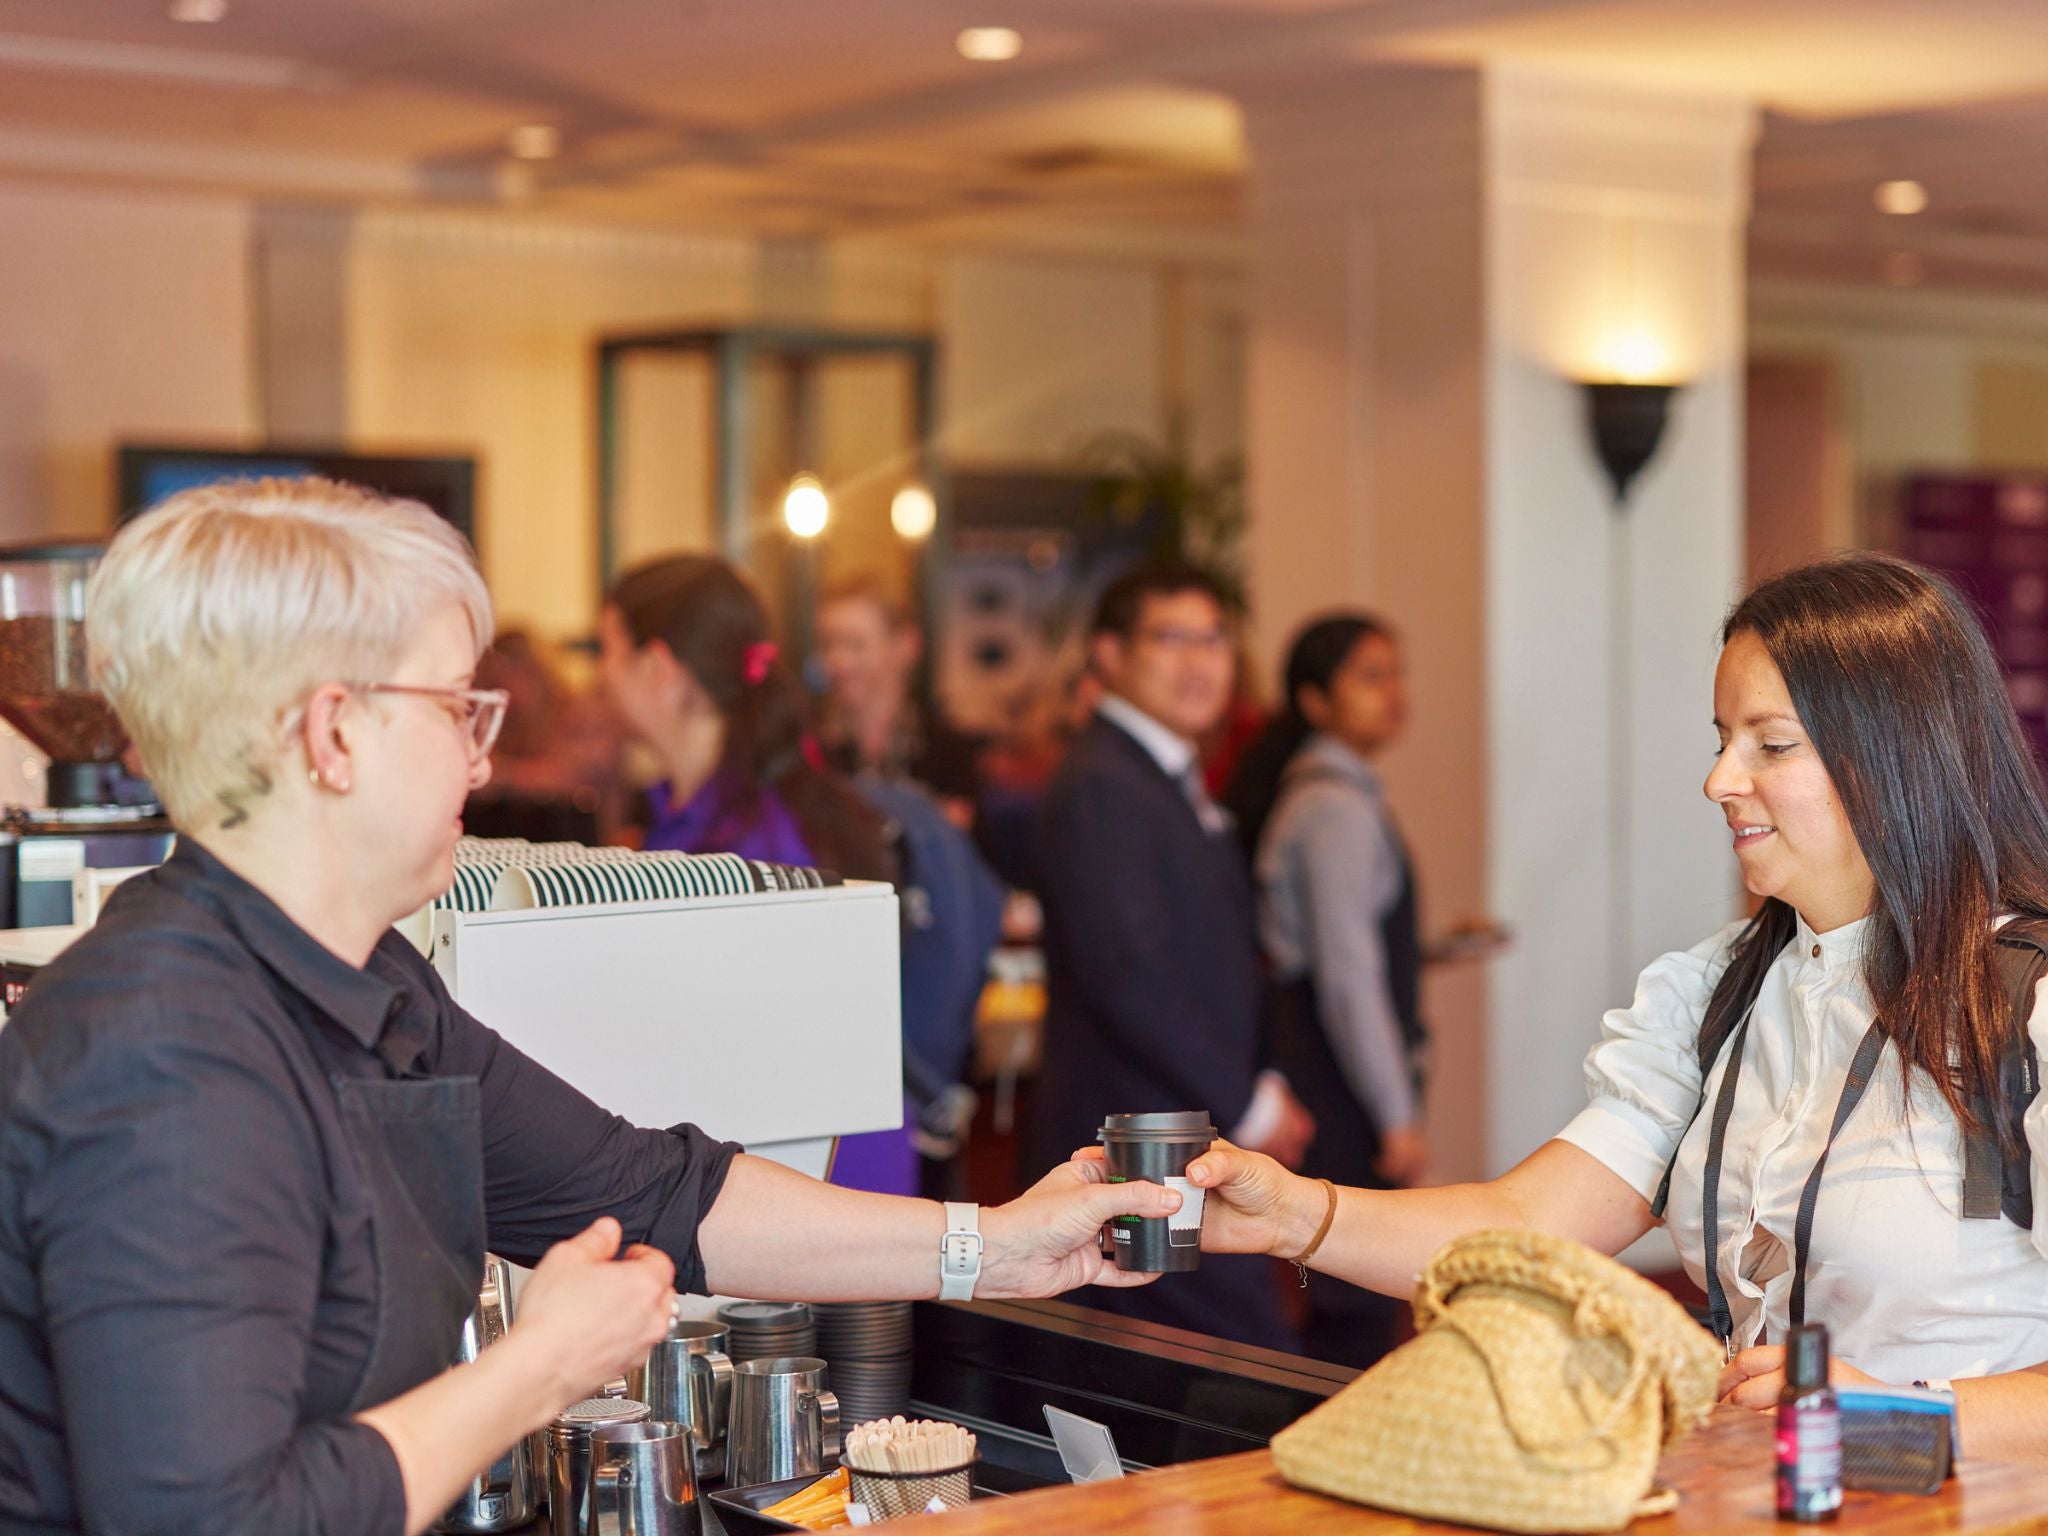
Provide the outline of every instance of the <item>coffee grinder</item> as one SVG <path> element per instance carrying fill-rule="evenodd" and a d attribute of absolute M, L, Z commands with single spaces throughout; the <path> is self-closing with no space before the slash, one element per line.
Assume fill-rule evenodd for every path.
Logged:
<path fill-rule="evenodd" d="M 86 585 L 104 550 L 94 544 L 40 544 L 0 549 L 0 716 L 48 761 L 39 774 L 43 804 L 9 804 L 0 815 L 0 929 L 69 924 L 73 919 L 73 880 L 81 871 L 154 865 L 167 856 L 173 835 L 149 784 L 125 768 L 126 734 L 113 708 L 89 680 L 84 623 Z"/>

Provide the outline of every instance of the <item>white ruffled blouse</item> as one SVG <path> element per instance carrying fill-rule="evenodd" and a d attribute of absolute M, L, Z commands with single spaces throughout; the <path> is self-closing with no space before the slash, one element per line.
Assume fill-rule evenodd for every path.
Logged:
<path fill-rule="evenodd" d="M 2031 1233 L 2006 1220 L 1959 1219 L 1963 1147 L 1955 1117 L 1923 1073 L 1902 1093 L 1897 1053 L 1887 1044 L 1874 1080 L 1833 1147 L 1815 1210 L 1806 1292 L 1806 1320 L 1827 1323 L 1835 1356 L 1884 1381 L 1976 1377 L 2048 1362 L 2048 1095 L 2038 1097 L 2025 1117 L 2036 1217 Z M 1787 1328 L 1795 1217 L 1802 1188 L 1824 1145 L 1850 1063 L 1874 1016 L 1861 962 L 1871 919 L 1817 936 L 1801 921 L 1796 939 L 1768 970 L 1752 1019 L 1725 1144 L 1719 1215 L 1719 1264 L 1739 1346 L 1782 1341 Z M 1610 1011 L 1585 1067 L 1590 1104 L 1560 1133 L 1651 1199 L 1674 1148 L 1679 1150 L 1665 1216 L 1688 1275 L 1705 1287 L 1702 1199 L 1711 1108 L 1727 1066 L 1727 1049 L 1709 1074 L 1705 1110 L 1694 1046 L 1708 1002 L 1740 923 L 1683 952 L 1664 955 L 1641 974 L 1632 1006 Z M 2038 993 L 2029 1028 L 2037 1052 L 2048 1062 L 2048 1016 Z"/>

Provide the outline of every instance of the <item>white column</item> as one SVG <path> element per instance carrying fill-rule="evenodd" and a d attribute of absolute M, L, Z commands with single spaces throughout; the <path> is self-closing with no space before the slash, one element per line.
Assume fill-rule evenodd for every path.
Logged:
<path fill-rule="evenodd" d="M 1713 634 L 1739 573 L 1742 237 L 1753 114 L 1743 103 L 1674 98 L 1516 71 L 1365 71 L 1333 88 L 1245 98 L 1252 161 L 1249 451 L 1254 595 L 1267 666 L 1303 618 L 1337 603 L 1381 608 L 1407 637 L 1414 707 L 1411 733 L 1385 766 L 1424 881 L 1426 928 L 1484 909 L 1514 928 L 1515 948 L 1483 969 L 1433 973 L 1424 996 L 1440 1044 L 1431 1104 L 1432 1140 L 1444 1176 L 1496 1171 L 1541 1143 L 1584 1101 L 1579 1066 L 1604 1007 L 1625 1001 L 1635 970 L 1654 953 L 1698 939 L 1734 913 L 1732 860 L 1698 787 L 1709 763 Z M 1685 380 L 1664 445 L 1619 514 L 1591 449 L 1578 380 L 1600 375 L 1617 350 Z"/>
<path fill-rule="evenodd" d="M 346 443 L 350 426 L 347 333 L 349 247 L 355 220 L 344 210 L 265 205 L 257 210 L 253 232 L 254 303 L 264 436 L 286 444 L 338 445 Z"/>
<path fill-rule="evenodd" d="M 1272 688 L 1288 641 L 1304 619 L 1335 606 L 1366 607 L 1393 621 L 1405 639 L 1413 709 L 1410 733 L 1383 765 L 1420 877 L 1426 931 L 1486 907 L 1485 516 L 1481 80 L 1467 70 L 1372 71 L 1333 90 L 1245 98 L 1251 155 L 1247 453 L 1252 593 L 1258 663 Z M 1484 973 L 1468 966 L 1429 976 L 1424 998 L 1435 1040 L 1428 1124 L 1437 1173 L 1448 1178 L 1479 1174 L 1485 1137 Z"/>

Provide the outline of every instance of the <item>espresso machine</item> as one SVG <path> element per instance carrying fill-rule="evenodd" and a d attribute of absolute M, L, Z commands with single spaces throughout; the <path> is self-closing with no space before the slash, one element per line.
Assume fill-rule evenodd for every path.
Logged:
<path fill-rule="evenodd" d="M 0 714 L 9 729 L 0 750 L 9 754 L 13 797 L 0 814 L 0 930 L 72 923 L 74 878 L 84 869 L 123 869 L 160 863 L 169 851 L 172 834 L 148 782 L 129 772 L 123 761 L 127 737 L 110 703 L 93 687 L 88 670 L 84 620 L 86 586 L 103 550 L 89 544 L 41 544 L 0 549 Z"/>

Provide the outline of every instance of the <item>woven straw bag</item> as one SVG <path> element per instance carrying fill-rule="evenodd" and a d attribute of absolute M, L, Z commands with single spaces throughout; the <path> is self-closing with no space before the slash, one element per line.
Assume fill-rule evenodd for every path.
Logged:
<path fill-rule="evenodd" d="M 1567 1239 L 1530 1231 L 1490 1231 L 1459 1238 L 1436 1253 L 1418 1283 L 1415 1301 L 1417 1336 L 1271 1441 L 1281 1476 L 1298 1486 L 1405 1514 L 1520 1532 L 1605 1532 L 1676 1506 L 1676 1493 L 1652 1488 L 1660 1452 L 1704 1419 L 1712 1407 L 1723 1352 L 1668 1294 L 1617 1262 Z"/>

